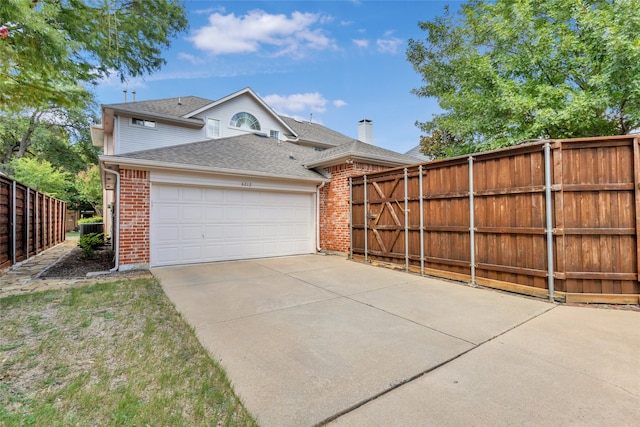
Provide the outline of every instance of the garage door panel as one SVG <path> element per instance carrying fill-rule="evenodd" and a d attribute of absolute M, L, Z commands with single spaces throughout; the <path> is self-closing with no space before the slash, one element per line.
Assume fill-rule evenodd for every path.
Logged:
<path fill-rule="evenodd" d="M 204 207 L 197 205 L 182 205 L 181 210 L 180 219 L 183 221 L 187 221 L 191 222 L 195 221 L 200 223 L 203 218 L 202 211 Z"/>
<path fill-rule="evenodd" d="M 182 239 L 187 241 L 190 240 L 194 240 L 200 242 L 202 241 L 203 237 L 202 227 L 199 225 L 192 226 L 181 226 L 181 235 Z"/>
<path fill-rule="evenodd" d="M 180 200 L 186 202 L 199 202 L 203 201 L 203 192 L 201 188 L 183 187 L 181 190 L 181 196 Z"/>
<path fill-rule="evenodd" d="M 180 198 L 180 191 L 179 187 L 162 186 L 155 187 L 152 195 L 153 199 L 159 202 L 166 201 L 170 202 L 174 202 Z"/>
<path fill-rule="evenodd" d="M 180 218 L 180 206 L 165 206 L 164 209 L 158 210 L 155 220 L 159 222 L 173 222 L 171 223 L 177 222 Z"/>
<path fill-rule="evenodd" d="M 151 223 L 151 262 L 152 266 L 301 254 L 313 252 L 315 235 L 314 194 L 290 193 L 198 187 L 185 187 L 160 184 L 152 186 Z"/>
<path fill-rule="evenodd" d="M 201 244 L 196 246 L 181 246 L 181 257 L 180 261 L 188 262 L 193 261 L 197 262 L 202 259 L 202 248 Z"/>
<path fill-rule="evenodd" d="M 205 206 L 204 209 L 205 214 L 205 218 L 207 221 L 211 221 L 215 222 L 220 221 L 224 219 L 224 208 L 221 206 Z"/>

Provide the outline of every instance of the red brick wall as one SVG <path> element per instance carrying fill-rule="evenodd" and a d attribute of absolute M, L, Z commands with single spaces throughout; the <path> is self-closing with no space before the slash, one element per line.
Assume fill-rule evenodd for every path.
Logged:
<path fill-rule="evenodd" d="M 119 262 L 120 266 L 135 264 L 148 264 L 150 260 L 150 180 L 148 171 L 120 169 L 120 208 L 119 243 Z"/>
<path fill-rule="evenodd" d="M 382 166 L 357 163 L 336 165 L 326 169 L 331 175 L 331 181 L 322 188 L 320 196 L 320 249 L 345 253 L 350 251 L 350 221 L 349 214 L 350 210 L 349 189 L 349 177 L 385 170 L 390 168 Z"/>

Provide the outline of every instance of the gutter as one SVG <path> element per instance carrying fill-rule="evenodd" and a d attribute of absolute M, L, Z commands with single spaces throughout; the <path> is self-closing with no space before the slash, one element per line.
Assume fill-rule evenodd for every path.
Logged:
<path fill-rule="evenodd" d="M 105 165 L 119 165 L 131 166 L 139 168 L 154 168 L 170 170 L 212 173 L 231 176 L 266 178 L 292 180 L 318 183 L 319 182 L 329 182 L 330 180 L 321 176 L 316 178 L 291 175 L 276 174 L 265 172 L 248 171 L 195 165 L 180 164 L 140 159 L 132 159 L 115 156 L 99 156 L 99 161 Z"/>

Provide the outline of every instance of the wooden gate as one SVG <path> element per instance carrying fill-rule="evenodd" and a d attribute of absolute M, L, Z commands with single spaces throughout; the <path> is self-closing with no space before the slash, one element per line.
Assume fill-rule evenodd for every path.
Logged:
<path fill-rule="evenodd" d="M 511 291 L 565 301 L 593 301 L 637 304 L 640 293 L 638 240 L 640 201 L 640 138 L 622 136 L 542 142 L 355 177 L 351 182 L 351 254 L 353 258 L 397 264 L 408 270 L 462 280 Z"/>

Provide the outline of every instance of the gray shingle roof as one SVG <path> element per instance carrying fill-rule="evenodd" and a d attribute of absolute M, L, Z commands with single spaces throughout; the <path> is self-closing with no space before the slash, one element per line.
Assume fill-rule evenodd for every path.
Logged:
<path fill-rule="evenodd" d="M 306 166 L 311 168 L 327 164 L 347 158 L 364 159 L 368 159 L 372 161 L 377 161 L 381 164 L 385 164 L 406 165 L 420 163 L 416 158 L 402 154 L 357 140 L 353 139 L 352 140 L 339 146 L 328 149 L 317 153 L 310 161 L 306 163 Z"/>
<path fill-rule="evenodd" d="M 429 156 L 422 154 L 420 145 L 417 145 L 405 153 L 405 155 L 411 156 L 421 161 L 429 161 L 433 160 L 433 158 Z"/>
<path fill-rule="evenodd" d="M 327 147 L 335 146 L 343 144 L 352 140 L 352 138 L 328 128 L 320 124 L 304 121 L 281 115 L 280 118 L 291 128 L 297 133 L 298 137 L 301 141 L 313 143 Z"/>
<path fill-rule="evenodd" d="M 317 153 L 312 147 L 307 147 L 252 134 L 245 135 L 198 142 L 111 156 L 112 159 L 134 159 L 173 164 L 179 164 L 229 170 L 241 173 L 255 173 L 291 177 L 323 180 L 322 175 L 302 165 Z"/>
<path fill-rule="evenodd" d="M 215 102 L 207 99 L 194 96 L 186 96 L 184 97 L 160 99 L 156 100 L 140 101 L 105 105 L 102 107 L 133 113 L 141 113 L 151 114 L 168 117 L 183 117 L 189 113 L 205 106 L 213 102 Z"/>

